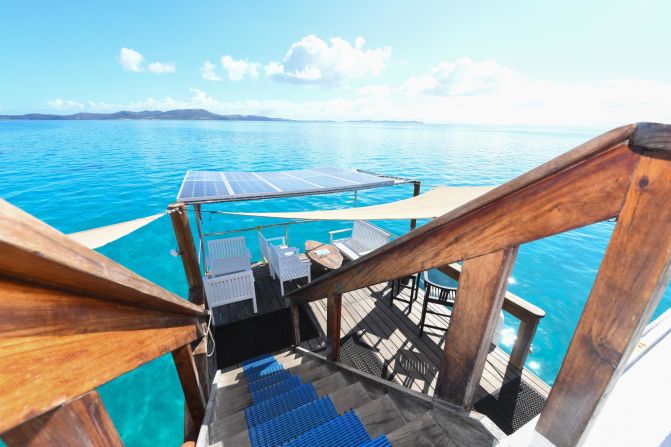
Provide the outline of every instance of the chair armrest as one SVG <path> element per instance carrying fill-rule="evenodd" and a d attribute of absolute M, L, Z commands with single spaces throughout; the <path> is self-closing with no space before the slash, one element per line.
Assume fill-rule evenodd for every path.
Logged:
<path fill-rule="evenodd" d="M 333 236 L 334 234 L 341 233 L 345 232 L 352 231 L 352 228 L 344 228 L 346 229 L 341 229 L 337 230 L 329 231 L 329 235 L 330 241 L 331 243 L 335 241 L 336 239 L 334 239 Z M 337 239 L 338 240 L 343 240 L 341 239 Z"/>
<path fill-rule="evenodd" d="M 269 243 L 272 241 L 280 241 L 283 243 L 279 245 L 286 245 L 286 242 L 284 236 L 278 236 L 280 237 L 275 237 L 266 239 L 266 242 Z"/>

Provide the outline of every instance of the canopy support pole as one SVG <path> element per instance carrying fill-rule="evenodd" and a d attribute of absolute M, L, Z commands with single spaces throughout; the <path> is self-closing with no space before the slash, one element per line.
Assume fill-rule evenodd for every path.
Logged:
<path fill-rule="evenodd" d="M 413 197 L 415 197 L 419 195 L 420 194 L 421 182 L 417 180 L 416 180 L 412 182 L 414 186 L 413 193 Z M 416 219 L 411 219 L 410 222 L 410 230 L 414 230 L 416 227 Z"/>
<path fill-rule="evenodd" d="M 198 261 L 202 268 L 202 272 L 206 273 L 205 250 L 204 239 L 202 227 L 202 221 L 201 204 L 194 204 L 194 212 L 196 219 L 197 229 L 199 236 L 200 252 L 200 256 L 198 256 Z M 202 263 L 200 262 L 202 258 Z"/>
<path fill-rule="evenodd" d="M 355 209 L 357 207 L 358 195 L 358 190 L 355 190 L 354 193 L 354 205 Z"/>

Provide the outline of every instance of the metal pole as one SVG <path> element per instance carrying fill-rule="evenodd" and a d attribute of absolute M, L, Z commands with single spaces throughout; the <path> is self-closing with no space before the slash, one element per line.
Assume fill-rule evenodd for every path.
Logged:
<path fill-rule="evenodd" d="M 200 252 L 198 258 L 199 263 L 202 268 L 204 274 L 207 267 L 204 260 L 205 254 L 205 248 L 203 232 L 202 227 L 202 221 L 201 204 L 194 204 L 194 211 L 196 219 L 197 226 L 197 230 L 199 235 L 200 248 Z M 201 256 L 203 260 L 201 263 Z"/>
<path fill-rule="evenodd" d="M 286 224 L 284 225 L 285 231 L 285 242 L 288 247 L 289 245 L 289 240 L 288 225 Z"/>
<path fill-rule="evenodd" d="M 358 207 L 357 206 L 358 190 L 355 190 L 354 193 L 354 207 Z"/>
<path fill-rule="evenodd" d="M 421 182 L 419 181 L 414 181 L 413 197 L 419 196 L 420 192 Z M 414 230 L 416 227 L 416 219 L 411 219 L 410 224 L 410 230 Z"/>

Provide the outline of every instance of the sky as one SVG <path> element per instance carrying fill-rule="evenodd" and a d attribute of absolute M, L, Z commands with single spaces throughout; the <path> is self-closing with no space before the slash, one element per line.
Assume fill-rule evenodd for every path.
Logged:
<path fill-rule="evenodd" d="M 14 1 L 4 1 L 0 10 L 0 114 L 101 112 L 202 108 L 221 114 L 250 114 L 297 119 L 372 120 L 413 120 L 442 123 L 523 125 L 602 126 L 641 121 L 671 122 L 671 0 L 613 1 L 396 1 L 282 2 L 274 1 L 241 2 L 202 0 L 194 2 L 160 1 Z"/>

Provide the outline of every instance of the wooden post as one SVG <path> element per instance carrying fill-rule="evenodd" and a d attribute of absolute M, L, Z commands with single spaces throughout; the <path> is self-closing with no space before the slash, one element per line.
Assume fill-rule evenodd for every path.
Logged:
<path fill-rule="evenodd" d="M 185 402 L 189 411 L 190 417 L 193 427 L 200 427 L 204 418 L 205 408 L 205 399 L 194 360 L 191 345 L 187 344 L 173 351 L 172 352 L 173 358 L 180 380 L 185 397 Z M 189 436 L 190 434 L 185 429 L 185 436 Z M 188 441 L 193 439 L 184 439 Z"/>
<path fill-rule="evenodd" d="M 293 331 L 294 337 L 294 346 L 298 346 L 300 343 L 300 329 L 299 310 L 298 305 L 290 305 L 290 313 Z"/>
<path fill-rule="evenodd" d="M 536 427 L 537 431 L 557 446 L 572 446 L 579 442 L 593 414 L 598 411 L 598 405 L 620 375 L 669 281 L 671 257 L 671 207 L 668 202 L 671 195 L 671 161 L 647 157 L 645 151 L 638 166 L 594 284 L 556 380 Z M 671 141 L 671 131 L 665 141 Z M 630 144 L 637 146 L 633 137 Z M 671 154 L 671 145 L 667 149 Z"/>
<path fill-rule="evenodd" d="M 508 279 L 517 253 L 517 246 L 469 259 L 464 261 L 443 353 L 437 381 L 435 395 L 450 402 L 470 409 L 480 380 L 503 302 Z"/>
<path fill-rule="evenodd" d="M 196 248 L 190 226 L 186 206 L 182 203 L 170 204 L 168 208 L 184 268 L 188 285 L 190 290 L 190 300 L 192 295 L 191 291 L 200 291 L 200 294 L 193 293 L 194 304 L 204 304 L 202 292 L 203 288 L 202 278 L 197 256 Z"/>
<path fill-rule="evenodd" d="M 414 187 L 413 192 L 413 197 L 417 197 L 420 193 L 421 183 L 420 181 L 414 181 L 413 184 Z M 412 230 L 416 228 L 416 219 L 411 219 L 410 224 L 410 230 Z"/>
<path fill-rule="evenodd" d="M 509 366 L 521 371 L 522 371 L 531 348 L 531 345 L 533 340 L 540 320 L 537 318 L 531 319 L 521 320 L 517 333 L 516 340 L 509 358 Z"/>
<path fill-rule="evenodd" d="M 327 338 L 326 342 L 327 346 L 327 358 L 332 361 L 338 361 L 340 356 L 340 348 L 341 316 L 342 294 L 336 293 L 329 295 L 327 299 Z"/>
<path fill-rule="evenodd" d="M 2 437 L 8 447 L 41 447 L 64 446 L 110 446 L 121 447 L 123 444 L 111 420 L 97 391 L 93 390 L 84 395 L 40 416 L 32 419 L 4 433 Z"/>
<path fill-rule="evenodd" d="M 202 265 L 202 269 L 198 271 L 205 273 L 204 272 L 206 267 L 205 262 L 205 246 L 204 235 L 202 227 L 202 219 L 201 204 L 194 204 L 194 213 L 196 220 L 197 231 L 199 237 L 200 251 L 201 259 L 203 259 Z"/>

